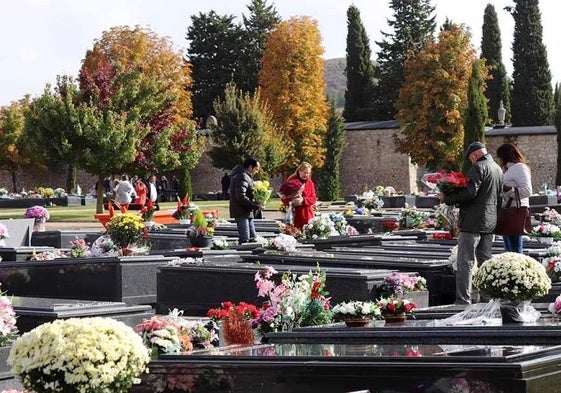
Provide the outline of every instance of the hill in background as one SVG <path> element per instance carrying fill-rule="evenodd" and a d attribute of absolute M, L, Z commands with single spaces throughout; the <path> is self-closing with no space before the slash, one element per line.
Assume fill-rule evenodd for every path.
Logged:
<path fill-rule="evenodd" d="M 328 59 L 324 61 L 324 74 L 326 82 L 326 96 L 335 98 L 336 107 L 342 109 L 344 106 L 344 100 L 347 80 L 346 79 L 345 71 L 346 63 L 346 57 L 340 58 Z"/>

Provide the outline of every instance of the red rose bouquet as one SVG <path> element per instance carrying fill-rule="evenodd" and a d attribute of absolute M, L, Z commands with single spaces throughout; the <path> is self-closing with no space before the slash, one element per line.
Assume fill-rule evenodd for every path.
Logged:
<path fill-rule="evenodd" d="M 291 200 L 301 195 L 302 190 L 303 186 L 303 182 L 296 177 L 294 177 L 285 181 L 279 190 L 279 196 L 284 199 L 288 199 Z"/>
<path fill-rule="evenodd" d="M 469 180 L 463 173 L 459 172 L 446 172 L 443 170 L 430 176 L 427 179 L 428 182 L 436 184 L 438 188 L 438 190 L 444 194 L 448 194 L 456 192 L 463 188 L 467 187 Z"/>

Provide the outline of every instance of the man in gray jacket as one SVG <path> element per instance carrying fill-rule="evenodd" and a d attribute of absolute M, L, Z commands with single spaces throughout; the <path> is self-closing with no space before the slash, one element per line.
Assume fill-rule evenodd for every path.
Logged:
<path fill-rule="evenodd" d="M 255 211 L 261 210 L 262 206 L 254 201 L 253 191 L 254 189 L 254 183 L 253 176 L 260 170 L 260 164 L 257 159 L 251 157 L 246 159 L 243 165 L 236 165 L 231 172 L 230 177 L 230 202 L 229 207 L 230 213 L 230 217 L 235 218 L 239 235 L 238 244 L 247 243 L 250 239 L 254 239 L 256 235 L 253 220 Z"/>
<path fill-rule="evenodd" d="M 487 152 L 485 146 L 479 142 L 474 142 L 468 146 L 465 157 L 472 162 L 472 166 L 467 175 L 469 182 L 466 187 L 457 192 L 439 196 L 446 204 L 451 205 L 459 204 L 460 208 L 457 264 L 456 281 L 456 304 L 471 304 L 472 278 L 474 267 L 492 258 L 492 245 L 494 238 L 493 230 L 496 224 L 497 214 L 501 204 L 501 197 L 503 178 L 503 173 L 500 167 Z"/>

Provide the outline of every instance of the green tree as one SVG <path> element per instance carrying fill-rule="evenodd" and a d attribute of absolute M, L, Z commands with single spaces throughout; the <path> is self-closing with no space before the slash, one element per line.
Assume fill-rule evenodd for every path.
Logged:
<path fill-rule="evenodd" d="M 352 5 L 347 9 L 347 28 L 346 67 L 345 71 L 347 79 L 347 87 L 345 93 L 345 101 L 344 105 L 343 116 L 347 122 L 363 121 L 372 119 L 372 111 L 374 80 L 374 69 L 371 59 L 371 53 L 368 36 L 360 18 L 360 12 L 356 6 Z"/>
<path fill-rule="evenodd" d="M 30 164 L 32 155 L 27 150 L 24 136 L 25 122 L 24 112 L 29 104 L 29 96 L 21 100 L 13 102 L 9 105 L 0 107 L 0 169 L 4 170 L 10 173 L 12 181 L 12 192 L 18 192 L 17 175 L 17 171 L 23 167 Z"/>
<path fill-rule="evenodd" d="M 259 74 L 262 97 L 270 108 L 274 122 L 286 144 L 294 146 L 285 164 L 286 168 L 295 167 L 302 161 L 308 161 L 315 167 L 322 167 L 325 153 L 323 142 L 328 116 L 328 109 L 324 94 L 325 89 L 323 51 L 321 44 L 321 36 L 317 22 L 307 17 L 302 17 L 280 22 L 267 38 L 262 59 L 262 68 Z"/>
<path fill-rule="evenodd" d="M 336 113 L 336 104 L 332 100 L 330 108 L 330 116 L 328 122 L 325 143 L 326 152 L 325 163 L 320 172 L 318 188 L 318 196 L 320 200 L 329 201 L 337 200 L 340 196 L 341 192 L 340 177 L 340 160 L 344 147 L 345 142 L 344 135 L 344 119 Z"/>
<path fill-rule="evenodd" d="M 249 156 L 257 158 L 262 163 L 262 171 L 266 177 L 276 172 L 283 163 L 288 153 L 288 147 L 285 142 L 285 138 L 280 138 L 278 133 L 273 124 L 271 115 L 267 108 L 261 101 L 259 90 L 255 94 L 245 93 L 238 89 L 235 84 L 231 83 L 226 86 L 223 99 L 217 99 L 214 104 L 217 121 L 217 125 L 212 128 L 212 137 L 213 145 L 209 151 L 210 156 L 215 167 L 229 170 Z"/>
<path fill-rule="evenodd" d="M 201 152 L 194 130 L 195 126 L 192 117 L 191 94 L 189 88 L 192 82 L 190 68 L 184 61 L 180 52 L 174 50 L 173 45 L 169 39 L 160 37 L 148 29 L 138 27 L 130 28 L 125 26 L 113 28 L 103 33 L 100 39 L 95 41 L 92 49 L 87 52 L 79 72 L 80 87 L 86 103 L 90 103 L 99 109 L 113 112 L 118 115 L 128 116 L 133 111 L 143 126 L 147 126 L 149 131 L 138 146 L 135 161 L 115 170 L 123 170 L 144 173 L 176 169 L 182 166 L 186 145 L 192 147 L 190 151 L 198 161 Z"/>
<path fill-rule="evenodd" d="M 467 91 L 468 81 L 472 72 L 472 64 L 475 58 L 475 49 L 470 45 L 471 35 L 465 26 L 452 24 L 450 28 L 440 31 L 437 42 L 429 41 L 425 49 L 421 50 L 415 57 L 409 59 L 406 64 L 406 82 L 400 91 L 397 106 L 398 112 L 396 117 L 401 127 L 401 134 L 392 135 L 398 152 L 409 154 L 413 163 L 427 166 L 430 170 L 443 169 L 458 169 L 463 149 L 464 131 L 463 127 L 465 111 L 467 106 Z"/>
<path fill-rule="evenodd" d="M 191 24 L 187 30 L 188 47 L 187 52 L 187 60 L 191 64 L 193 81 L 192 90 L 192 98 L 194 115 L 200 124 L 204 124 L 209 116 L 214 114 L 213 109 L 213 103 L 215 99 L 221 96 L 227 84 L 231 81 L 237 83 L 240 78 L 240 59 L 244 47 L 242 42 L 244 37 L 242 28 L 234 22 L 235 17 L 231 15 L 218 15 L 214 10 L 206 14 L 202 13 L 191 16 Z"/>
<path fill-rule="evenodd" d="M 62 162 L 68 165 L 66 185 L 67 190 L 75 189 L 77 168 L 80 162 L 82 141 L 79 137 L 81 130 L 78 113 L 76 106 L 81 97 L 76 83 L 71 76 L 57 76 L 57 82 L 53 89 L 49 84 L 45 88 L 42 95 L 33 99 L 25 113 L 25 127 L 24 137 L 26 145 L 32 150 L 40 161 L 52 164 Z"/>
<path fill-rule="evenodd" d="M 546 49 L 543 43 L 543 32 L 538 0 L 514 0 L 515 8 L 508 8 L 513 16 L 515 24 L 514 28 L 513 51 L 513 87 L 511 103 L 512 113 L 512 126 L 536 126 L 552 124 L 554 111 L 551 76 Z"/>
<path fill-rule="evenodd" d="M 247 7 L 249 11 L 249 16 L 243 15 L 243 49 L 241 55 L 240 75 L 236 85 L 241 91 L 253 93 L 258 88 L 258 74 L 261 67 L 260 60 L 262 56 L 264 48 L 264 42 L 267 36 L 276 24 L 282 20 L 273 5 L 267 5 L 267 0 L 252 0 Z"/>
<path fill-rule="evenodd" d="M 399 91 L 405 81 L 405 70 L 404 66 L 407 59 L 423 48 L 427 39 L 433 36 L 436 26 L 435 17 L 433 16 L 434 8 L 431 4 L 431 0 L 390 0 L 390 7 L 394 10 L 393 19 L 388 20 L 389 26 L 393 29 L 393 33 L 383 33 L 384 39 L 376 43 L 380 49 L 377 56 L 377 64 L 374 70 L 374 76 L 378 80 L 374 93 L 374 118 L 378 120 L 390 120 L 395 118 L 396 111 L 395 104 L 398 99 Z"/>
<path fill-rule="evenodd" d="M 464 141 L 463 146 L 465 148 L 475 141 L 485 142 L 485 125 L 487 121 L 488 114 L 487 109 L 487 100 L 484 94 L 485 90 L 485 84 L 484 75 L 486 75 L 486 71 L 483 60 L 473 62 L 471 77 L 468 84 L 467 99 L 467 108 L 464 123 Z M 466 175 L 471 167 L 471 161 L 464 159 L 462 170 Z"/>
<path fill-rule="evenodd" d="M 489 4 L 485 7 L 482 31 L 481 48 L 481 58 L 484 59 L 489 70 L 490 77 L 487 81 L 487 88 L 485 92 L 488 102 L 487 110 L 490 122 L 494 124 L 498 123 L 497 111 L 501 100 L 506 111 L 506 122 L 509 123 L 511 118 L 510 103 L 510 93 L 509 84 L 505 67 L 502 61 L 502 49 L 500 29 L 497 14 L 493 5 Z"/>

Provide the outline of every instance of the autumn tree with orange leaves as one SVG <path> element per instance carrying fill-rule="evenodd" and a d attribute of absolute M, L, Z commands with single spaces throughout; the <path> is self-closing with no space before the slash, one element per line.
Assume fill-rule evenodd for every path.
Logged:
<path fill-rule="evenodd" d="M 324 52 L 321 42 L 321 35 L 316 21 L 306 17 L 296 17 L 279 23 L 268 36 L 265 42 L 265 49 L 262 59 L 262 68 L 259 74 L 259 83 L 261 87 L 261 97 L 269 106 L 273 120 L 279 130 L 280 135 L 286 135 L 291 154 L 287 160 L 285 168 L 292 169 L 301 161 L 308 161 L 315 167 L 323 166 L 325 151 L 323 140 L 326 132 L 329 113 L 324 93 L 325 86 L 323 61 L 322 56 Z"/>
<path fill-rule="evenodd" d="M 438 36 L 438 41 L 430 40 L 425 48 L 406 62 L 406 77 L 404 85 L 400 91 L 397 106 L 398 112 L 396 118 L 401 126 L 401 133 L 393 136 L 397 152 L 409 154 L 413 163 L 426 166 L 430 170 L 445 168 L 457 170 L 462 162 L 464 131 L 464 117 L 467 104 L 467 88 L 475 58 L 475 50 L 470 43 L 471 35 L 465 26 L 448 23 Z"/>

